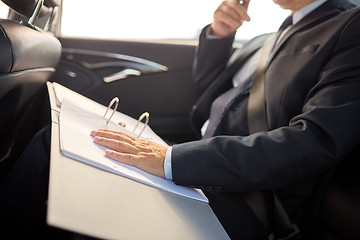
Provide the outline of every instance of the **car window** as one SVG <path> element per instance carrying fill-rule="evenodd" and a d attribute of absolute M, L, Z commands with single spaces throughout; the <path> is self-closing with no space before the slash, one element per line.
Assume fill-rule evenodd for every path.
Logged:
<path fill-rule="evenodd" d="M 203 27 L 212 21 L 213 13 L 223 0 L 184 0 L 180 1 L 164 0 L 139 0 L 135 1 L 125 0 L 96 0 L 92 1 L 84 0 L 63 0 L 63 9 L 61 31 L 61 36 L 92 37 L 96 38 L 125 39 L 156 39 L 195 40 Z M 237 34 L 237 39 L 242 40 L 246 40 L 259 34 L 263 33 L 276 31 L 283 20 L 289 13 L 285 10 L 281 9 L 270 0 L 253 0 L 249 7 L 250 23 L 245 23 L 241 30 Z"/>
<path fill-rule="evenodd" d="M 0 18 L 6 18 L 8 17 L 8 13 L 9 9 L 7 5 L 0 1 Z"/>

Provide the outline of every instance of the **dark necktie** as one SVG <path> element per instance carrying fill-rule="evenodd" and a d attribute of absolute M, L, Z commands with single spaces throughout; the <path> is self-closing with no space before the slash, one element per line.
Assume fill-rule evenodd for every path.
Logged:
<path fill-rule="evenodd" d="M 251 77 L 242 83 L 242 84 L 235 88 L 233 88 L 224 93 L 217 98 L 215 100 L 212 104 L 210 114 L 209 120 L 209 124 L 204 134 L 203 139 L 209 138 L 213 136 L 215 132 L 223 117 L 227 111 L 235 101 L 236 98 L 248 92 L 249 89 L 255 77 L 255 73 L 253 73 Z M 285 19 L 285 20 L 280 27 L 276 35 L 275 39 L 274 46 L 285 29 L 292 25 L 292 14 Z"/>
<path fill-rule="evenodd" d="M 275 46 L 279 40 L 279 38 L 286 29 L 293 24 L 293 16 L 291 15 L 287 17 L 279 28 L 276 34 L 274 45 Z"/>
<path fill-rule="evenodd" d="M 209 138 L 213 136 L 216 129 L 220 123 L 224 115 L 230 107 L 237 97 L 241 96 L 242 94 L 247 93 L 251 85 L 253 74 L 250 78 L 245 81 L 243 81 L 241 85 L 237 86 L 236 88 L 232 88 L 215 99 L 216 100 L 212 103 L 211 110 L 209 120 L 209 124 L 207 128 L 203 137 L 203 139 Z"/>

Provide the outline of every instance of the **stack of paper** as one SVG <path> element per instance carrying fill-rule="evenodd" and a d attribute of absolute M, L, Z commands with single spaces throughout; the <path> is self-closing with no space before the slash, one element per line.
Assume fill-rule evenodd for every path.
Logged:
<path fill-rule="evenodd" d="M 90 100 L 86 101 L 86 98 L 82 97 L 80 101 L 76 101 L 75 97 L 68 98 L 56 96 L 61 100 L 60 123 L 60 144 L 62 154 L 71 158 L 112 173 L 127 177 L 136 181 L 164 190 L 201 201 L 208 202 L 207 198 L 199 191 L 195 189 L 179 186 L 170 181 L 147 173 L 134 167 L 109 159 L 104 154 L 105 149 L 95 143 L 90 135 L 91 130 L 104 129 L 126 132 L 136 137 L 137 133 L 132 132 L 138 121 L 128 116 L 118 112 L 112 117 L 110 122 L 106 123 L 107 119 L 103 117 L 107 108 Z M 147 126 L 140 138 L 146 139 L 166 146 L 166 143 L 160 137 L 155 134 L 151 128 Z M 139 132 L 144 124 L 140 122 Z M 120 121 L 123 126 L 118 125 Z M 126 127 L 123 127 L 125 123 Z"/>

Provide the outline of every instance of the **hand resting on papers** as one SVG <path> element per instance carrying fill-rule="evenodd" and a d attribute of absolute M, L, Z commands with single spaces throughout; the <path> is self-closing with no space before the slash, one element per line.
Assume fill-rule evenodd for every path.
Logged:
<path fill-rule="evenodd" d="M 127 164 L 138 168 L 149 173 L 160 177 L 165 178 L 164 166 L 164 162 L 166 153 L 168 147 L 159 144 L 144 140 L 133 137 L 124 133 L 114 131 L 106 130 L 98 129 L 100 130 L 94 130 L 91 132 L 91 136 L 94 137 L 94 142 L 107 148 L 109 148 L 105 151 L 105 155 L 110 158 L 119 162 Z"/>

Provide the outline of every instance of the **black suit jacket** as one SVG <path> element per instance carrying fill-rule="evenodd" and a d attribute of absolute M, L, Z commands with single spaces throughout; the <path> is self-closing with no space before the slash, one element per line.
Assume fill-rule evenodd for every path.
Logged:
<path fill-rule="evenodd" d="M 177 184 L 215 191 L 240 192 L 267 189 L 275 187 L 280 199 L 286 207 L 286 196 L 307 197 L 312 194 L 314 186 L 319 175 L 332 169 L 351 152 L 360 141 L 360 8 L 349 10 L 355 6 L 345 0 L 329 0 L 294 26 L 287 32 L 270 57 L 266 71 L 265 90 L 269 132 L 261 132 L 248 136 L 247 113 L 248 96 L 238 99 L 228 112 L 216 132 L 217 137 L 182 144 L 174 145 L 172 153 L 172 166 L 173 180 Z M 209 116 L 211 104 L 215 98 L 232 86 L 231 79 L 243 64 L 260 48 L 267 35 L 255 38 L 243 47 L 233 52 L 232 48 L 233 38 L 207 40 L 202 32 L 198 49 L 194 73 L 199 99 L 192 113 L 193 124 L 198 131 Z"/>

